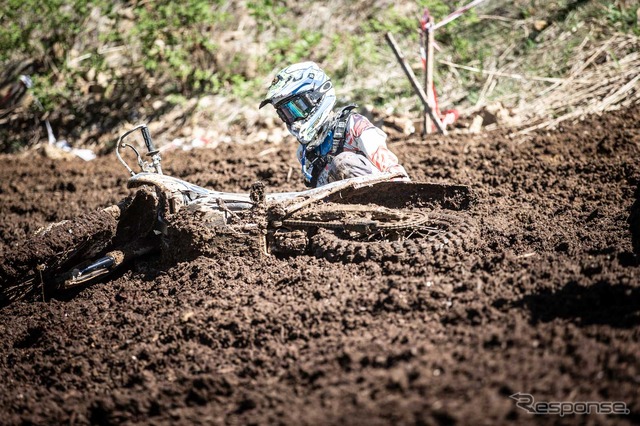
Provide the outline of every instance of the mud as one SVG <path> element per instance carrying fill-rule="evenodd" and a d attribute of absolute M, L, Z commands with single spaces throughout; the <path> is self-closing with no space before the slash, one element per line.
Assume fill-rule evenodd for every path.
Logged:
<path fill-rule="evenodd" d="M 192 249 L 216 232 L 215 226 L 198 233 L 198 221 L 186 214 L 175 225 L 178 231 L 190 230 L 194 238 L 174 241 L 175 257 L 148 256 L 106 281 L 44 301 L 16 302 L 0 310 L 1 414 L 7 424 L 99 423 L 208 424 L 476 424 L 557 422 L 562 423 L 631 424 L 640 422 L 640 162 L 640 108 L 635 107 L 528 136 L 493 133 L 473 136 L 433 137 L 428 144 L 418 139 L 392 140 L 390 144 L 414 180 L 469 185 L 474 201 L 462 207 L 478 229 L 478 241 L 441 266 L 422 251 L 410 262 L 365 259 L 359 263 L 332 262 L 309 255 L 270 257 L 256 255 L 254 248 L 223 243 L 202 256 Z M 0 174 L 0 256 L 5 260 L 39 227 L 111 205 L 128 195 L 125 173 L 110 155 L 89 163 L 32 157 L 3 156 Z M 301 190 L 293 143 L 273 145 L 274 153 L 260 156 L 264 146 L 225 145 L 213 150 L 173 153 L 164 157 L 165 172 L 204 186 L 231 191 L 249 191 L 254 180 L 264 180 L 268 190 Z M 535 416 L 520 410 L 510 394 L 529 393 L 538 401 L 619 401 L 627 403 L 629 416 Z"/>

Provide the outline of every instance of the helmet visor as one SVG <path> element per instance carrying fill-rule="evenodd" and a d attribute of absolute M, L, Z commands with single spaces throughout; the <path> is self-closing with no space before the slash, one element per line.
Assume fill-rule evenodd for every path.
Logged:
<path fill-rule="evenodd" d="M 300 120 L 307 118 L 316 105 L 306 93 L 286 100 L 276 106 L 276 110 L 280 118 L 288 125 Z"/>

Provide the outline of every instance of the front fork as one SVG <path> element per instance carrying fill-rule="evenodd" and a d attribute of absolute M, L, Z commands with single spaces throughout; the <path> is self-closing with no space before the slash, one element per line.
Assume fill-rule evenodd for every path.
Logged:
<path fill-rule="evenodd" d="M 128 261 L 160 249 L 156 238 L 151 237 L 140 239 L 120 249 L 113 250 L 107 253 L 102 257 L 90 263 L 73 269 L 62 277 L 61 290 L 66 290 L 88 282 L 98 277 L 111 273 L 120 265 Z"/>
<path fill-rule="evenodd" d="M 56 279 L 58 290 L 64 290 L 69 289 L 88 282 L 112 272 L 121 265 L 141 256 L 155 251 L 159 251 L 161 246 L 160 240 L 162 233 L 166 234 L 166 225 L 162 219 L 163 213 L 161 208 L 162 204 L 158 194 L 147 190 L 140 190 L 130 203 L 123 202 L 118 205 L 110 207 L 104 210 L 112 215 L 118 222 L 116 235 L 112 241 L 114 248 L 96 260 L 89 260 L 78 265 Z"/>

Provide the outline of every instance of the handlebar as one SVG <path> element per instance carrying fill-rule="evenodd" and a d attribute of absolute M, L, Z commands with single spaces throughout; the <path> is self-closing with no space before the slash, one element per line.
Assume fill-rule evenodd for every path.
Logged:
<path fill-rule="evenodd" d="M 155 173 L 162 174 L 161 164 L 161 156 L 158 149 L 155 147 L 148 128 L 146 124 L 140 124 L 120 135 L 116 145 L 116 155 L 118 159 L 124 166 L 132 177 L 133 176 L 137 175 L 121 156 L 120 150 L 129 147 L 135 152 L 137 158 L 137 162 L 142 172 L 149 172 L 150 165 L 145 161 L 143 161 L 142 157 L 137 149 L 131 145 L 123 142 L 123 139 L 137 130 L 140 130 L 146 147 L 148 151 L 146 155 L 151 158 L 152 162 L 151 166 L 154 169 Z"/>
<path fill-rule="evenodd" d="M 148 151 L 148 155 L 154 155 L 158 153 L 158 151 L 155 147 L 151 137 L 150 134 L 148 127 L 146 125 L 142 125 L 141 130 L 142 135 L 146 146 Z"/>

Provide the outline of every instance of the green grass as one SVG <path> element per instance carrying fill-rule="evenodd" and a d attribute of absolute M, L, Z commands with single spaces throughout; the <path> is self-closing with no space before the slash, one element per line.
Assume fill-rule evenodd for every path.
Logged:
<path fill-rule="evenodd" d="M 169 97 L 180 99 L 209 94 L 234 97 L 252 104 L 263 95 L 267 84 L 278 69 L 295 62 L 314 59 L 332 76 L 338 89 L 347 82 L 351 92 L 342 95 L 362 104 L 395 105 L 399 99 L 413 96 L 410 86 L 403 77 L 382 86 L 369 84 L 395 59 L 383 39 L 386 32 L 393 32 L 411 63 L 418 63 L 419 19 L 427 6 L 437 22 L 467 1 L 422 0 L 393 2 L 345 2 L 343 7 L 331 11 L 332 20 L 327 22 L 314 18 L 318 3 L 254 0 L 243 4 L 218 0 L 191 0 L 184 2 L 161 0 L 137 3 L 101 0 L 6 0 L 0 15 L 0 64 L 6 65 L 28 57 L 36 62 L 34 93 L 48 111 L 70 110 L 76 118 L 75 125 L 82 127 L 91 121 L 92 105 L 115 105 L 121 96 L 131 96 L 130 103 L 147 104 L 149 97 Z M 561 65 L 575 54 L 574 50 L 586 36 L 595 41 L 616 32 L 640 34 L 637 22 L 637 3 L 595 0 L 517 1 L 494 0 L 468 12 L 436 32 L 436 40 L 443 50 L 436 55 L 453 62 L 483 68 L 513 46 L 500 65 L 526 57 L 519 71 L 544 76 L 560 76 L 564 71 Z M 439 87 L 454 80 L 469 95 L 460 102 L 472 104 L 476 101 L 486 77 L 461 70 L 456 76 L 443 66 L 436 69 L 436 82 Z M 530 29 L 535 20 L 544 20 L 559 33 L 571 31 L 570 37 L 555 45 L 544 40 L 548 29 L 538 33 Z M 108 83 L 104 90 L 84 95 L 89 75 L 107 75 Z M 513 81 L 501 80 L 491 96 L 500 97 L 519 89 Z M 114 66 L 104 48 L 122 46 L 123 63 Z M 84 55 L 86 59 L 75 62 L 71 59 Z M 411 109 L 420 110 L 419 102 Z M 491 20 L 481 15 L 494 15 Z"/>

